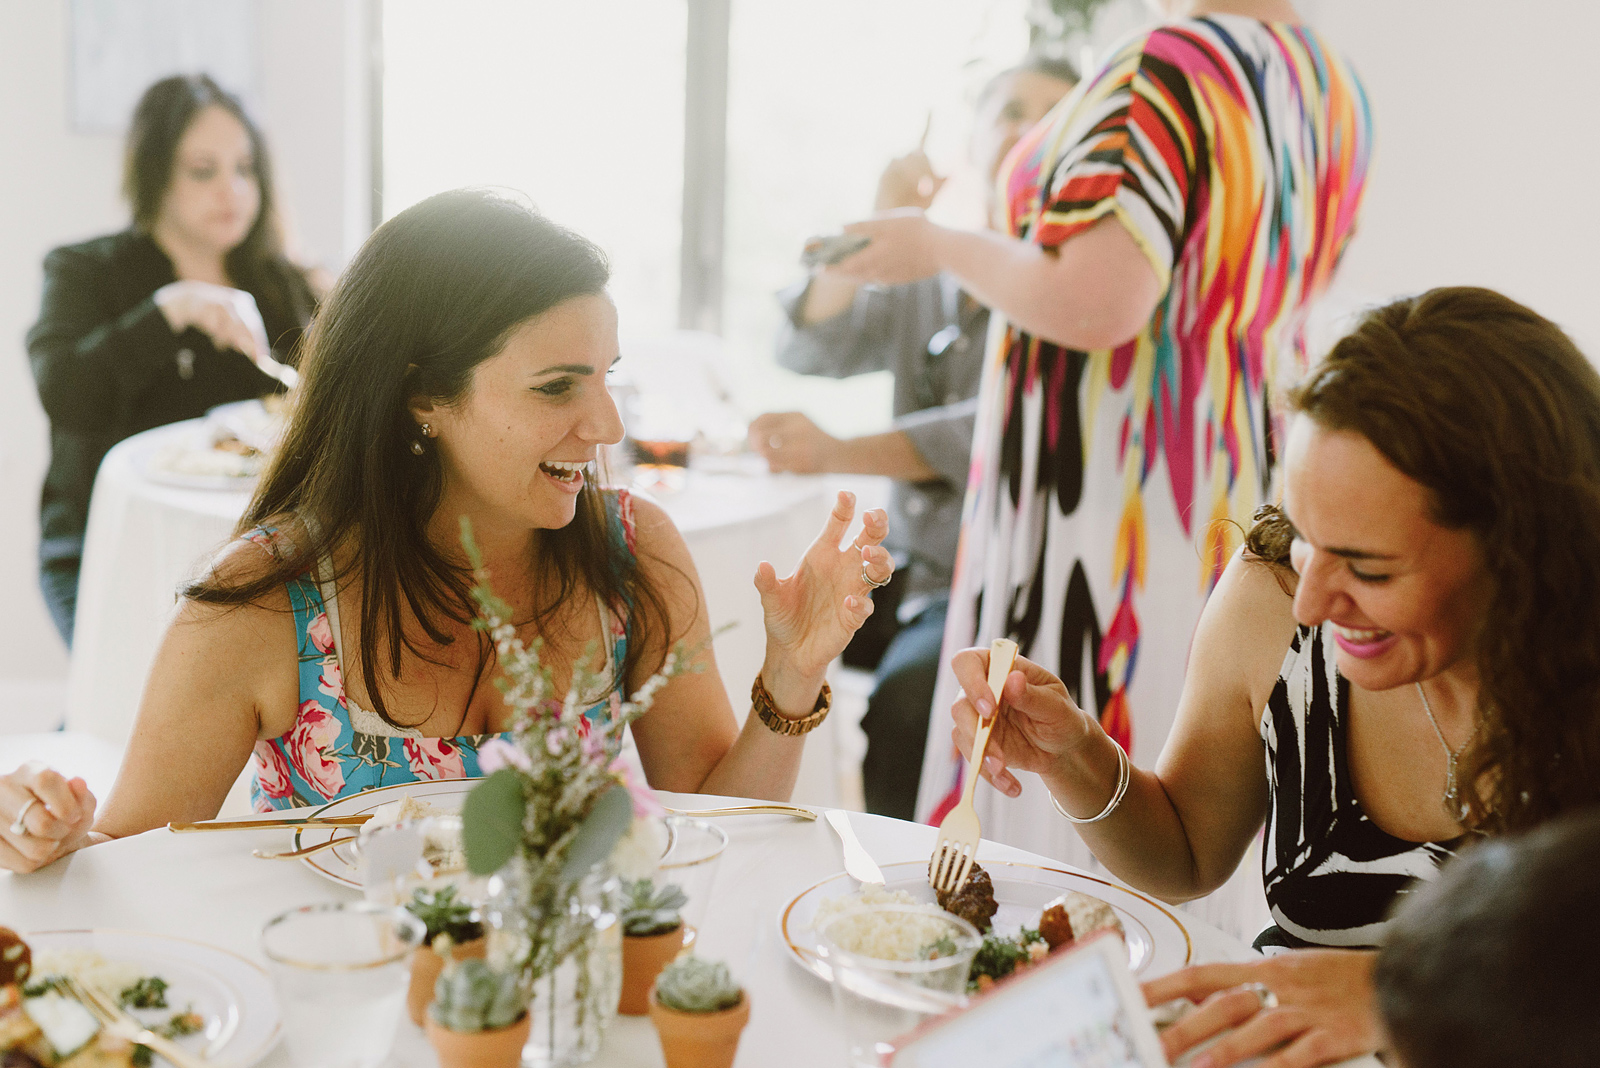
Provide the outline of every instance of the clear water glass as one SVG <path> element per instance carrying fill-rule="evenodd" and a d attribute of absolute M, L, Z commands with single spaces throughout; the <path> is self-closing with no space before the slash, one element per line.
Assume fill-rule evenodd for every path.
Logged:
<path fill-rule="evenodd" d="M 720 827 L 704 820 L 682 816 L 667 816 L 664 821 L 668 831 L 668 848 L 661 861 L 654 881 L 659 885 L 669 883 L 679 885 L 688 899 L 681 912 L 684 922 L 698 931 L 702 929 L 720 861 L 729 841 L 727 833 Z"/>
<path fill-rule="evenodd" d="M 847 1064 L 854 1068 L 878 1068 L 892 1048 L 892 1041 L 917 1027 L 923 1021 L 964 1004 L 967 977 L 974 954 L 981 944 L 981 936 L 968 922 L 947 913 L 933 914 L 925 906 L 871 905 L 834 915 L 817 931 L 819 952 L 830 968 L 835 1009 L 848 1049 Z M 927 945 L 946 940 L 933 959 L 885 959 L 841 948 L 840 941 L 859 946 L 856 936 L 864 922 L 891 921 L 910 916 L 930 927 Z"/>
<path fill-rule="evenodd" d="M 488 897 L 487 878 L 472 876 L 464 867 L 461 816 L 452 814 L 428 816 L 369 829 L 364 827 L 354 847 L 365 899 L 383 907 L 409 904 L 418 889 L 438 890 L 446 886 L 455 886 L 457 900 L 480 906 Z"/>
<path fill-rule="evenodd" d="M 284 1015 L 285 1039 L 293 1062 L 300 1068 L 375 1068 L 389 1054 L 404 1007 L 410 954 L 425 935 L 425 925 L 407 911 L 362 901 L 310 905 L 280 914 L 266 924 L 260 936 Z"/>

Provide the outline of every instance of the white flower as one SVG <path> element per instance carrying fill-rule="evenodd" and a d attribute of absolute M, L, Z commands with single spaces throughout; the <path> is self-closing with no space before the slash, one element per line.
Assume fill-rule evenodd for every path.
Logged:
<path fill-rule="evenodd" d="M 628 832 L 620 839 L 611 856 L 611 867 L 621 878 L 635 880 L 652 876 L 657 870 L 669 842 L 664 821 L 656 817 L 635 817 Z"/>

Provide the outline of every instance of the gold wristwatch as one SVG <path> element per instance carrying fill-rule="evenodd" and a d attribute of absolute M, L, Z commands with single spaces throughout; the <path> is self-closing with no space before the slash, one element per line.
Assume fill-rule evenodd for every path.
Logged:
<path fill-rule="evenodd" d="M 804 735 L 819 726 L 827 716 L 831 706 L 831 687 L 825 681 L 811 714 L 797 719 L 790 719 L 779 714 L 759 673 L 752 684 L 751 697 L 753 708 L 763 724 L 770 730 L 781 736 L 793 736 Z"/>

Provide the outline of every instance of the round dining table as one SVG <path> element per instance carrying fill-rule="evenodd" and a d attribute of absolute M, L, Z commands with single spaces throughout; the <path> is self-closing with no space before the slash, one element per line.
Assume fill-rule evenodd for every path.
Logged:
<path fill-rule="evenodd" d="M 125 440 L 109 450 L 98 471 L 91 502 L 75 620 L 75 640 L 69 675 L 66 726 L 122 747 L 130 733 L 146 678 L 179 590 L 229 538 L 248 505 L 255 482 L 187 476 L 165 470 L 161 461 L 173 448 L 195 439 L 201 419 L 154 428 Z M 785 575 L 821 529 L 839 479 L 768 473 L 758 457 L 733 457 L 714 468 L 692 467 L 669 485 L 638 480 L 671 517 L 685 539 L 699 574 L 713 628 L 734 624 L 715 637 L 715 655 L 734 708 L 741 714 L 748 706 L 748 688 L 764 657 L 765 630 L 753 579 L 758 563 L 768 559 Z M 802 774 L 814 780 L 806 794 L 823 800 L 831 767 L 820 759 Z"/>
<path fill-rule="evenodd" d="M 316 902 L 358 899 L 359 892 L 322 879 L 301 861 L 255 859 L 251 849 L 290 849 L 292 832 L 285 829 L 176 833 L 163 828 L 87 848 L 30 875 L 0 875 L 0 920 L 24 932 L 83 928 L 112 929 L 183 937 L 226 949 L 264 966 L 258 935 L 269 919 L 290 908 Z M 696 953 L 726 962 L 751 999 L 752 1011 L 735 1063 L 743 1068 L 829 1068 L 845 1064 L 845 1049 L 828 986 L 790 960 L 776 929 L 779 912 L 802 891 L 842 870 L 840 847 L 826 823 L 765 814 L 713 817 L 731 838 L 712 885 Z M 867 851 L 880 864 L 927 859 L 937 834 L 933 827 L 854 812 L 848 817 Z M 596 1068 L 654 1068 L 664 1061 L 649 1017 L 619 1017 L 608 1028 Z M 1181 912 L 1171 912 L 1187 936 L 1183 951 L 1192 963 L 1245 960 L 1255 956 L 1243 943 Z M 386 1065 L 431 1068 L 437 1063 L 421 1031 L 402 1017 Z M 1060 867 L 1056 862 L 1014 848 L 984 841 L 978 858 Z M 660 801 L 673 808 L 696 809 L 744 803 L 741 799 L 662 793 Z M 292 1064 L 282 1042 L 260 1063 L 268 1068 Z M 1349 1062 L 1376 1067 L 1375 1059 Z"/>

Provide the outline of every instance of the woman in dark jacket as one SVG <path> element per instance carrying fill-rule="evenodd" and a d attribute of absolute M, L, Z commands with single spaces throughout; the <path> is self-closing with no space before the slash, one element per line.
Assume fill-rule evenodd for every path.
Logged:
<path fill-rule="evenodd" d="M 54 250 L 47 256 L 41 314 L 26 338 L 32 370 L 50 424 L 51 458 L 41 497 L 40 583 L 54 620 L 69 647 L 90 493 L 99 464 L 112 445 L 142 430 L 201 415 L 214 405 L 261 396 L 283 388 L 264 368 L 275 360 L 290 362 L 315 305 L 308 277 L 283 255 L 265 143 L 239 102 L 205 75 L 167 78 L 148 88 L 135 110 L 128 140 L 123 189 L 133 208 L 133 226 L 122 232 Z"/>

